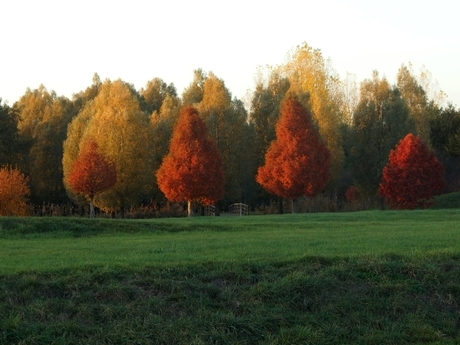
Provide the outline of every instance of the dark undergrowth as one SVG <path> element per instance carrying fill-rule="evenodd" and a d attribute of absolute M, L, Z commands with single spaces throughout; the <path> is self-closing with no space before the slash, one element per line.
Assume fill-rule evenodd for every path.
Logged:
<path fill-rule="evenodd" d="M 435 209 L 459 209 L 460 207 L 460 192 L 453 192 L 455 193 L 451 193 L 440 195 L 436 197 L 435 198 L 435 203 L 432 208 Z"/>
<path fill-rule="evenodd" d="M 340 258 L 309 257 L 290 262 L 259 264 L 218 264 L 214 263 L 170 268 L 146 267 L 141 269 L 89 267 L 49 272 L 29 272 L 0 276 L 0 344 L 343 344 L 460 344 L 460 256 L 440 254 L 423 258 L 413 258 L 396 255 L 344 259 Z"/>
<path fill-rule="evenodd" d="M 53 237 L 85 237 L 93 235 L 125 233 L 133 233 L 159 231 L 175 232 L 199 230 L 200 224 L 188 223 L 186 219 L 177 219 L 173 222 L 167 219 L 161 220 L 157 220 L 108 219 L 100 218 L 96 219 L 64 217 L 10 217 L 6 218 L 0 217 L 0 238 L 12 238 L 23 237 L 31 235 L 49 234 Z"/>

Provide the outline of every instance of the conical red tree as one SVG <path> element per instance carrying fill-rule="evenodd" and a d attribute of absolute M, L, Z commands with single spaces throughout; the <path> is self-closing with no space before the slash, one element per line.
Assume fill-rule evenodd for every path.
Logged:
<path fill-rule="evenodd" d="M 100 193 L 109 189 L 115 185 L 117 180 L 116 169 L 115 165 L 108 161 L 100 151 L 97 143 L 93 141 L 90 141 L 84 145 L 79 155 L 74 162 L 67 179 L 68 184 L 74 193 L 81 193 L 90 201 L 90 217 L 93 218 L 95 213 L 94 210 L 94 198 Z"/>
<path fill-rule="evenodd" d="M 283 102 L 280 118 L 276 125 L 276 140 L 272 142 L 266 153 L 264 166 L 259 167 L 256 178 L 257 182 L 270 192 L 282 197 L 291 199 L 292 211 L 294 213 L 294 198 L 301 196 L 313 197 L 325 188 L 330 178 L 330 154 L 326 146 L 312 122 L 310 113 L 303 107 L 296 97 L 289 97 Z"/>
<path fill-rule="evenodd" d="M 169 153 L 164 159 L 156 175 L 159 188 L 165 195 L 168 200 L 175 202 L 188 201 L 188 215 L 191 216 L 191 201 L 197 201 L 209 204 L 221 199 L 224 192 L 224 177 L 221 156 L 216 144 L 208 135 L 207 127 L 195 108 L 188 106 L 182 109 L 171 139 Z"/>
<path fill-rule="evenodd" d="M 391 208 L 398 209 L 413 209 L 417 207 L 425 208 L 433 204 L 435 195 L 443 190 L 444 184 L 443 176 L 444 172 L 444 168 L 435 155 L 421 139 L 409 133 L 390 153 L 388 164 L 384 167 L 382 181 L 379 188 L 379 193 L 386 198 L 389 203 Z"/>

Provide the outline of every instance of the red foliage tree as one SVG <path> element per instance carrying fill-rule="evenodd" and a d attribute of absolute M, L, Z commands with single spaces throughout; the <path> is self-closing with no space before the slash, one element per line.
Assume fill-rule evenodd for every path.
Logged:
<path fill-rule="evenodd" d="M 182 109 L 171 139 L 169 151 L 156 174 L 159 187 L 168 200 L 175 202 L 188 201 L 188 215 L 191 216 L 191 201 L 199 201 L 205 203 L 213 203 L 222 198 L 224 191 L 224 177 L 221 156 L 216 144 L 208 135 L 207 127 L 193 107 L 187 106 Z"/>
<path fill-rule="evenodd" d="M 382 181 L 379 188 L 379 192 L 390 203 L 390 207 L 396 209 L 413 209 L 417 207 L 427 207 L 434 203 L 434 195 L 442 191 L 444 184 L 443 176 L 444 168 L 435 155 L 421 139 L 409 133 L 390 153 L 388 164 L 384 167 Z"/>
<path fill-rule="evenodd" d="M 17 169 L 7 165 L 7 166 L 0 168 L 0 216 L 25 216 L 27 213 L 27 197 L 31 194 L 28 185 L 27 187 L 28 178 Z"/>
<path fill-rule="evenodd" d="M 266 153 L 264 166 L 259 167 L 256 178 L 257 182 L 270 192 L 282 197 L 291 199 L 292 211 L 294 213 L 294 198 L 301 196 L 313 197 L 325 188 L 330 178 L 330 154 L 326 146 L 312 122 L 310 113 L 303 107 L 296 97 L 289 97 L 284 101 L 281 112 L 281 116 L 276 125 L 276 140 L 271 143 Z"/>
<path fill-rule="evenodd" d="M 347 201 L 352 203 L 357 202 L 360 198 L 360 194 L 358 189 L 353 185 L 352 184 L 345 192 L 345 197 Z"/>
<path fill-rule="evenodd" d="M 73 191 L 73 192 L 82 194 L 89 200 L 90 206 L 90 217 L 94 218 L 94 199 L 98 194 L 107 190 L 114 186 L 117 180 L 116 168 L 114 164 L 108 161 L 100 151 L 96 141 L 90 141 L 84 145 L 79 155 L 73 163 L 67 179 L 68 184 Z"/>

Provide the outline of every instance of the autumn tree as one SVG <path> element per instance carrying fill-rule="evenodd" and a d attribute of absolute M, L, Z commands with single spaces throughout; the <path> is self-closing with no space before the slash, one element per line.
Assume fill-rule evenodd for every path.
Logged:
<path fill-rule="evenodd" d="M 291 96 L 284 101 L 281 112 L 281 116 L 276 126 L 276 140 L 272 142 L 267 151 L 265 158 L 265 165 L 258 169 L 257 182 L 269 191 L 281 197 L 291 199 L 292 212 L 294 212 L 294 198 L 301 196 L 313 197 L 323 190 L 329 181 L 331 159 L 329 151 L 314 126 L 310 114 L 295 97 Z"/>
<path fill-rule="evenodd" d="M 73 94 L 72 99 L 72 103 L 76 114 L 90 101 L 92 101 L 97 95 L 102 84 L 100 77 L 97 73 L 94 73 L 92 80 L 92 84 L 83 91 L 78 92 Z"/>
<path fill-rule="evenodd" d="M 167 93 L 158 111 L 154 110 L 150 117 L 151 132 L 150 137 L 150 141 L 154 149 L 152 152 L 153 170 L 154 172 L 158 170 L 162 162 L 163 158 L 167 155 L 174 126 L 178 119 L 181 107 L 181 99 L 169 93 Z M 156 180 L 156 176 L 154 173 L 154 182 L 151 186 L 150 195 L 151 199 L 159 202 L 164 201 L 164 196 L 159 189 Z"/>
<path fill-rule="evenodd" d="M 191 216 L 191 202 L 196 201 L 207 203 L 213 203 L 222 198 L 224 190 L 224 178 L 220 154 L 214 141 L 208 135 L 208 131 L 204 121 L 200 118 L 196 109 L 190 106 L 186 106 L 182 109 L 171 140 L 169 153 L 164 159 L 156 175 L 159 187 L 169 200 L 175 202 L 188 201 L 188 216 Z"/>
<path fill-rule="evenodd" d="M 113 81 L 107 80 L 100 86 L 98 95 L 84 107 L 72 121 L 68 128 L 66 141 L 64 143 L 64 156 L 62 161 L 64 170 L 64 181 L 66 181 L 74 160 L 78 157 L 82 145 L 90 139 L 95 141 L 108 160 L 114 163 L 116 167 L 117 181 L 113 188 L 104 193 L 99 194 L 94 201 L 95 205 L 103 210 L 112 212 L 119 211 L 122 218 L 127 207 L 139 203 L 148 189 L 152 179 L 152 148 L 150 140 L 151 128 L 149 122 L 149 116 L 141 110 L 139 100 L 140 98 L 132 86 L 120 80 Z M 70 186 L 66 185 L 67 189 L 71 190 Z"/>
<path fill-rule="evenodd" d="M 408 108 L 410 116 L 414 121 L 416 133 L 419 135 L 424 142 L 429 143 L 430 137 L 430 123 L 432 112 L 430 110 L 429 101 L 425 91 L 420 84 L 415 76 L 411 65 L 408 66 L 402 65 L 399 70 L 397 76 L 397 86 L 401 93 L 402 97 Z"/>
<path fill-rule="evenodd" d="M 282 103 L 290 86 L 289 79 L 280 77 L 277 73 L 273 73 L 269 76 L 267 81 L 261 80 L 257 83 L 251 100 L 250 117 L 250 122 L 254 124 L 255 136 L 255 151 L 256 155 L 254 158 L 258 166 L 263 164 L 266 151 L 270 144 L 275 138 L 275 126 L 278 120 Z"/>
<path fill-rule="evenodd" d="M 27 213 L 27 207 L 28 197 L 31 193 L 27 184 L 29 179 L 16 168 L 6 165 L 0 169 L 0 216 L 25 216 Z"/>
<path fill-rule="evenodd" d="M 308 44 L 304 43 L 291 51 L 288 57 L 288 62 L 282 65 L 277 68 L 277 73 L 288 78 L 290 85 L 289 91 L 296 93 L 304 106 L 311 109 L 313 118 L 319 127 L 319 132 L 325 143 L 331 155 L 331 182 L 337 182 L 344 165 L 344 156 L 342 140 L 340 130 L 340 126 L 345 119 L 342 110 L 342 88 L 341 81 L 338 75 L 331 66 L 330 60 L 324 58 L 320 50 L 312 48 Z"/>
<path fill-rule="evenodd" d="M 190 105 L 195 106 L 200 103 L 203 97 L 203 92 L 204 82 L 207 78 L 206 73 L 202 69 L 198 69 L 194 71 L 194 77 L 192 83 L 186 88 L 182 94 L 182 103 L 185 105 Z"/>
<path fill-rule="evenodd" d="M 255 180 L 258 168 L 264 164 L 265 156 L 267 150 L 271 142 L 276 138 L 275 127 L 280 115 L 280 109 L 283 101 L 290 86 L 289 80 L 276 73 L 271 73 L 267 76 L 267 72 L 260 68 L 259 73 L 259 78 L 252 96 L 250 108 L 249 119 L 253 131 L 252 140 L 252 145 L 247 145 L 251 155 L 248 160 L 251 164 L 250 169 L 252 178 L 255 184 L 253 187 L 256 198 L 261 202 L 268 202 L 272 196 L 259 184 Z M 278 205 L 282 208 L 282 202 Z"/>
<path fill-rule="evenodd" d="M 147 83 L 146 87 L 140 90 L 141 100 L 141 106 L 147 114 L 151 114 L 156 111 L 159 112 L 165 99 L 167 96 L 175 98 L 177 97 L 177 92 L 175 86 L 171 83 L 169 85 L 160 78 L 154 78 Z"/>
<path fill-rule="evenodd" d="M 37 89 L 28 89 L 25 93 L 13 107 L 18 116 L 18 129 L 21 142 L 24 146 L 24 156 L 21 162 L 21 169 L 30 177 L 31 201 L 36 204 L 47 203 L 62 203 L 68 200 L 63 183 L 62 156 L 62 144 L 66 137 L 67 126 L 75 114 L 73 106 L 69 99 L 57 96 L 54 91 L 49 91 L 42 85 Z"/>
<path fill-rule="evenodd" d="M 361 195 L 373 197 L 377 194 L 383 168 L 387 163 L 390 150 L 408 133 L 414 131 L 414 125 L 410 118 L 408 109 L 398 89 L 391 86 L 385 78 L 380 78 L 378 72 L 374 72 L 372 79 L 367 79 L 361 83 L 360 100 L 353 117 L 353 133 L 349 136 L 353 146 L 350 149 L 353 183 L 359 190 Z"/>
<path fill-rule="evenodd" d="M 246 136 L 247 130 L 249 126 L 247 113 L 241 101 L 233 97 L 223 81 L 212 73 L 205 73 L 201 70 L 197 70 L 194 75 L 194 79 L 190 86 L 185 90 L 182 96 L 182 103 L 192 105 L 198 110 L 200 116 L 205 122 L 209 131 L 209 134 L 216 142 L 222 158 L 222 163 L 225 176 L 225 190 L 223 198 L 217 205 L 217 213 L 219 210 L 220 206 L 231 203 L 245 201 L 245 190 L 248 180 L 253 178 L 246 167 L 245 163 L 249 158 L 249 150 L 247 149 Z"/>
<path fill-rule="evenodd" d="M 90 141 L 84 145 L 79 155 L 73 163 L 68 175 L 68 184 L 74 192 L 83 194 L 88 200 L 90 204 L 90 218 L 94 218 L 94 198 L 99 194 L 107 190 L 116 184 L 116 168 L 114 164 L 108 161 L 104 155 L 100 151 L 97 143 L 93 141 Z"/>
<path fill-rule="evenodd" d="M 408 134 L 390 153 L 388 163 L 383 170 L 383 174 L 382 181 L 379 188 L 379 193 L 387 199 L 390 204 L 391 208 L 402 209 L 413 209 L 417 207 L 427 207 L 433 203 L 435 195 L 442 191 L 444 185 L 443 176 L 444 171 L 443 167 L 434 154 L 422 140 L 412 134 Z"/>
<path fill-rule="evenodd" d="M 225 176 L 225 184 L 224 201 L 228 203 L 242 201 L 242 183 L 244 172 L 242 163 L 245 159 L 244 155 L 247 151 L 244 142 L 244 131 L 247 126 L 247 114 L 242 104 L 236 99 L 232 99 L 232 95 L 225 85 L 224 81 L 213 74 L 209 73 L 203 84 L 203 96 L 201 101 L 197 106 L 200 115 L 205 121 L 210 135 L 216 142 L 222 158 L 222 163 Z"/>

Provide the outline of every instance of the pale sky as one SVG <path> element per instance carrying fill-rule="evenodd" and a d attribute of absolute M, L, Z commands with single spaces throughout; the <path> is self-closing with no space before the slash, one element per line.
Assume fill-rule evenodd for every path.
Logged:
<path fill-rule="evenodd" d="M 242 99 L 254 88 L 257 66 L 284 64 L 288 52 L 304 42 L 322 51 L 324 57 L 331 59 L 333 68 L 343 77 L 349 72 L 355 74 L 358 82 L 371 77 L 373 69 L 378 71 L 392 83 L 396 83 L 396 75 L 401 64 L 412 63 L 415 73 L 425 66 L 448 97 L 447 101 L 460 107 L 460 27 L 458 23 L 459 3 L 453 0 L 396 0 L 376 1 L 366 0 L 284 1 L 235 0 L 231 1 L 205 0 L 165 0 L 161 1 L 121 0 L 104 1 L 100 0 L 3 0 L 1 6 L 0 97 L 11 105 L 23 95 L 28 87 L 35 89 L 41 84 L 60 95 L 69 97 L 91 85 L 93 74 L 98 73 L 102 80 L 120 78 L 139 89 L 156 76 L 175 85 L 180 95 L 192 80 L 194 69 L 200 68 L 221 78 L 234 96 Z"/>

